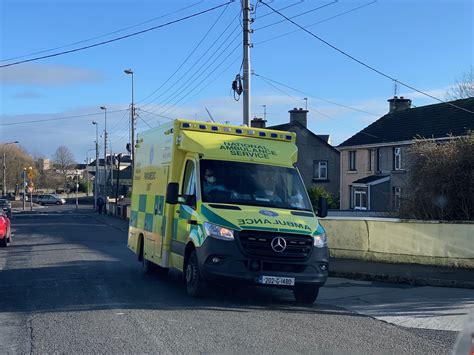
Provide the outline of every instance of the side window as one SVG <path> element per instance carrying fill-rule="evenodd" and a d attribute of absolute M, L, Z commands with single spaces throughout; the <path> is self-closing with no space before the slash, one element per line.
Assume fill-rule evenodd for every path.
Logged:
<path fill-rule="evenodd" d="M 182 187 L 182 192 L 180 192 L 184 195 L 195 195 L 196 193 L 195 169 L 195 166 L 193 161 L 189 160 L 186 163 L 185 170 Z"/>
<path fill-rule="evenodd" d="M 349 151 L 349 170 L 352 171 L 356 171 L 356 151 Z"/>
<path fill-rule="evenodd" d="M 393 166 L 394 170 L 401 170 L 401 148 L 399 147 L 395 147 L 393 150 Z"/>

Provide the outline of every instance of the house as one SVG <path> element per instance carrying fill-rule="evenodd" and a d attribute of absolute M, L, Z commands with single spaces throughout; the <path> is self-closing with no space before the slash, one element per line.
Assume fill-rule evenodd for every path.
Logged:
<path fill-rule="evenodd" d="M 290 115 L 289 123 L 272 126 L 267 128 L 278 130 L 292 132 L 297 134 L 296 144 L 298 148 L 298 161 L 296 165 L 300 172 L 306 187 L 317 186 L 322 186 L 333 195 L 336 200 L 339 195 L 339 183 L 340 179 L 339 172 L 339 151 L 329 144 L 330 140 L 329 135 L 317 135 L 307 128 L 307 115 L 308 111 L 301 108 L 295 108 L 289 111 Z M 257 127 L 264 128 L 266 121 L 260 118 L 254 118 L 251 122 L 251 127 Z"/>
<path fill-rule="evenodd" d="M 468 130 L 474 130 L 474 115 L 467 111 L 474 111 L 474 98 L 463 99 L 450 102 L 412 108 L 410 99 L 395 96 L 389 100 L 389 112 L 379 119 L 342 143 L 337 147 L 341 154 L 340 164 L 341 178 L 341 193 L 340 197 L 341 209 L 367 210 L 381 212 L 397 210 L 403 197 L 405 187 L 408 181 L 410 147 L 416 139 L 434 139 L 440 141 L 466 135 Z"/>
<path fill-rule="evenodd" d="M 98 163 L 98 172 L 97 176 L 98 190 L 99 194 L 102 194 L 110 196 L 115 194 L 117 181 L 116 181 L 118 172 L 119 174 L 119 182 L 120 192 L 125 191 L 124 195 L 131 187 L 131 177 L 132 161 L 130 155 L 120 154 L 120 166 L 118 160 L 118 154 L 112 157 L 108 154 L 106 162 L 107 166 L 107 174 L 105 169 L 104 160 L 99 158 Z M 87 166 L 86 170 L 95 180 L 96 176 L 96 160 L 92 160 Z"/>

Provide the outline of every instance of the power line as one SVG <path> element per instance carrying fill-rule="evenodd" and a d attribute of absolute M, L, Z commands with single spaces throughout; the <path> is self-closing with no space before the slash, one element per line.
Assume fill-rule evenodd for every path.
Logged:
<path fill-rule="evenodd" d="M 169 87 L 162 93 L 154 98 L 143 106 L 145 107 L 158 100 L 159 97 L 161 97 L 171 90 L 175 86 L 196 66 L 202 61 L 209 52 L 216 44 L 219 40 L 227 31 L 230 28 L 234 21 L 238 16 L 235 16 L 229 24 L 213 42 L 195 62 Z M 234 27 L 232 32 L 225 38 L 224 43 L 228 40 L 231 35 L 237 31 L 240 25 L 239 24 Z M 182 86 L 182 85 L 170 95 L 165 98 L 165 100 L 169 100 Z M 211 56 L 215 54 L 222 46 L 222 43 L 214 52 Z M 205 63 L 197 70 L 199 71 Z"/>
<path fill-rule="evenodd" d="M 198 79 L 202 74 L 202 69 L 207 63 L 205 60 L 202 64 L 187 81 L 183 82 L 174 92 L 169 95 L 164 99 L 164 103 L 160 104 L 159 111 L 163 107 L 169 102 L 173 100 L 183 92 L 183 87 L 186 91 L 186 87 L 190 85 L 189 79 L 190 80 L 196 77 L 197 74 L 199 74 Z M 234 29 L 225 39 L 214 51 L 209 57 L 215 59 L 203 70 L 205 71 L 218 59 L 237 38 L 241 33 L 237 33 L 231 40 L 231 41 L 224 50 L 222 50 L 216 57 L 216 54 L 227 42 L 232 35 L 239 29 L 240 25 L 238 23 Z M 204 59 L 207 54 L 214 46 L 220 38 L 224 32 L 212 43 L 212 44 L 198 60 L 174 83 L 172 87 L 168 88 L 161 96 L 170 90 L 174 86 L 180 82 L 194 67 Z M 191 82 L 195 83 L 196 79 Z M 227 30 L 230 26 L 225 29 Z"/>
<path fill-rule="evenodd" d="M 166 17 L 193 7 L 202 2 L 200 1 L 195 3 L 168 13 L 154 18 L 146 21 L 117 30 L 101 35 L 83 40 L 68 44 L 36 52 L 14 57 L 0 60 L 0 62 L 5 62 L 18 59 L 49 52 L 60 49 L 69 47 L 101 38 L 105 37 L 131 29 L 157 20 Z"/>
<path fill-rule="evenodd" d="M 99 115 L 103 116 L 103 113 L 99 112 L 97 113 L 91 113 L 79 115 L 62 117 L 48 119 L 40 120 L 35 120 L 25 121 L 6 123 L 0 123 L 0 126 L 10 126 L 23 124 L 36 123 L 46 122 L 53 121 L 69 119 L 74 118 L 86 117 Z M 116 110 L 114 111 L 110 111 L 109 113 L 121 112 L 125 110 Z"/>
<path fill-rule="evenodd" d="M 344 12 L 342 12 L 324 19 L 308 25 L 302 27 L 307 28 L 308 28 L 328 21 L 335 18 L 345 15 L 363 8 L 371 5 L 377 2 L 377 0 L 374 0 L 370 2 L 350 9 Z M 284 37 L 297 32 L 301 31 L 301 29 L 296 29 L 296 30 L 288 32 L 259 42 L 256 42 L 255 45 L 261 44 L 280 38 Z"/>
<path fill-rule="evenodd" d="M 145 110 L 144 110 L 141 108 L 137 108 L 137 110 L 142 111 L 146 113 L 151 114 L 157 116 L 161 118 L 170 119 L 168 120 L 173 120 L 173 118 L 166 116 L 158 114 L 157 113 Z"/>
<path fill-rule="evenodd" d="M 217 76 L 211 80 L 210 79 L 208 84 L 201 88 L 198 86 L 203 85 L 207 78 L 208 79 L 209 79 L 211 75 L 225 63 L 232 56 L 226 56 L 220 63 L 216 65 L 212 71 L 210 73 L 206 74 L 206 79 L 193 88 L 186 94 L 177 101 L 170 107 L 169 107 L 164 111 L 160 112 L 163 113 L 167 113 L 174 111 L 171 107 L 176 107 L 178 103 L 182 101 L 194 91 L 198 90 L 198 88 L 200 93 L 204 88 L 205 88 L 211 84 L 215 79 L 219 77 L 222 73 Z M 231 51 L 231 53 L 235 52 L 242 44 L 242 42 L 239 42 Z M 235 63 L 235 62 L 241 58 L 238 57 L 237 56 L 231 64 L 231 65 Z"/>
<path fill-rule="evenodd" d="M 12 63 L 1 65 L 0 64 L 0 68 L 3 68 L 20 64 L 63 55 L 84 50 L 96 47 L 114 42 L 135 36 L 148 32 L 171 25 L 212 11 L 227 5 L 232 2 L 232 0 L 225 3 L 184 17 L 179 19 L 175 20 L 143 30 L 130 34 L 114 38 L 109 40 L 86 46 L 70 50 L 52 54 L 25 60 L 19 61 Z"/>
<path fill-rule="evenodd" d="M 299 0 L 298 2 L 291 4 L 277 10 L 281 11 L 285 10 L 289 8 L 300 4 L 304 2 L 304 0 Z M 258 19 L 260 19 L 267 16 L 271 15 L 273 12 L 271 11 L 263 15 L 258 17 Z M 255 8 L 255 12 L 254 17 L 255 15 L 255 20 L 257 19 L 256 12 L 257 6 L 258 8 L 258 0 Z"/>
<path fill-rule="evenodd" d="M 285 95 L 293 99 L 298 102 L 302 101 L 301 100 L 289 94 L 283 90 L 279 88 L 261 76 L 260 77 L 261 79 L 269 85 L 271 86 Z M 320 111 L 313 108 L 312 110 L 318 113 L 327 118 L 333 118 L 328 115 Z"/>
<path fill-rule="evenodd" d="M 432 95 L 422 91 L 387 74 L 358 59 L 318 36 L 312 32 L 298 24 L 277 10 L 272 7 L 262 0 L 258 0 L 263 4 L 290 22 L 321 42 L 325 44 L 340 53 L 352 60 L 369 69 L 380 75 L 393 81 L 396 81 L 400 84 L 419 93 L 438 101 L 467 112 L 474 114 L 474 112 L 438 98 Z"/>
<path fill-rule="evenodd" d="M 290 89 L 303 94 L 321 101 L 325 102 L 348 109 L 375 116 L 379 117 L 383 116 L 381 115 L 351 107 L 343 104 L 341 104 L 333 101 L 318 97 L 306 92 L 302 91 L 290 86 L 269 78 L 261 75 L 259 74 L 253 73 L 253 75 L 257 76 L 272 82 Z"/>
<path fill-rule="evenodd" d="M 335 0 L 331 2 L 306 11 L 296 15 L 289 17 L 292 18 L 296 18 L 307 14 L 321 9 L 327 7 L 331 5 L 333 5 L 339 1 L 337 0 Z M 254 31 L 257 31 L 263 29 L 285 22 L 285 20 L 281 20 L 276 22 L 254 29 Z"/>
<path fill-rule="evenodd" d="M 183 67 L 195 52 L 200 46 L 207 37 L 212 30 L 219 21 L 228 8 L 228 4 L 219 15 L 217 18 L 204 35 L 198 43 L 187 56 L 184 60 L 174 72 L 155 90 L 150 94 L 144 98 L 136 102 L 139 103 L 144 101 L 147 99 L 152 96 L 157 92 L 172 79 L 177 72 Z"/>

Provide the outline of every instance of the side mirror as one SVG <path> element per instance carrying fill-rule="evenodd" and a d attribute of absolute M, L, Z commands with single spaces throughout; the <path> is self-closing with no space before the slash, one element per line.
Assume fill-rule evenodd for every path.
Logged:
<path fill-rule="evenodd" d="M 327 216 L 328 212 L 328 208 L 327 199 L 323 197 L 320 197 L 319 200 L 317 211 L 318 218 L 319 217 L 324 218 Z"/>
<path fill-rule="evenodd" d="M 166 197 L 166 203 L 173 205 L 177 204 L 178 202 L 178 198 L 179 184 L 174 182 L 170 182 L 167 186 Z"/>

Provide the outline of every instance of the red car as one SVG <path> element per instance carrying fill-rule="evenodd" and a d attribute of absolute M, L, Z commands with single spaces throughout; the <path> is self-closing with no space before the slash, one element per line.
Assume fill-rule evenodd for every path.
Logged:
<path fill-rule="evenodd" d="M 6 247 L 8 243 L 12 243 L 11 233 L 11 229 L 10 220 L 4 212 L 0 212 L 0 247 Z"/>

